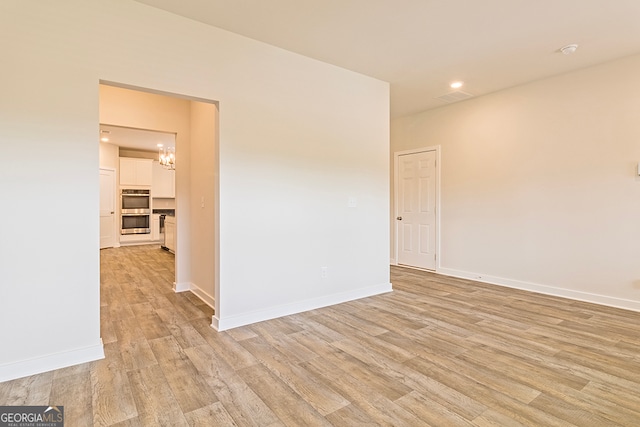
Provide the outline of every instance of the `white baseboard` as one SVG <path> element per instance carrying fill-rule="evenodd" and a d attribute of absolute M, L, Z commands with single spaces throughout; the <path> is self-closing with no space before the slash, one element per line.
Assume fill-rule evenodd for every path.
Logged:
<path fill-rule="evenodd" d="M 180 293 L 189 291 L 195 295 L 205 303 L 212 308 L 215 309 L 215 298 L 203 290 L 195 284 L 190 282 L 186 282 L 178 283 L 174 282 L 173 288 L 175 293 Z"/>
<path fill-rule="evenodd" d="M 222 331 L 246 325 L 315 309 L 328 306 L 376 295 L 392 291 L 392 286 L 390 282 L 346 292 L 321 297 L 278 306 L 252 312 L 230 316 L 221 319 L 217 313 L 212 317 L 212 327 L 218 331 Z"/>
<path fill-rule="evenodd" d="M 212 321 L 211 326 L 214 330 L 218 331 L 222 331 L 219 328 L 219 319 L 215 313 L 212 317 Z"/>
<path fill-rule="evenodd" d="M 104 350 L 101 338 L 99 344 L 91 346 L 29 359 L 6 364 L 0 366 L 0 382 L 6 381 L 63 368 L 104 358 Z"/>
<path fill-rule="evenodd" d="M 175 281 L 174 284 L 173 288 L 175 293 L 178 293 L 187 291 L 191 290 L 192 283 L 188 282 L 176 283 Z"/>
<path fill-rule="evenodd" d="M 191 283 L 190 291 L 209 306 L 210 307 L 215 310 L 215 297 L 206 292 L 194 283 Z"/>
<path fill-rule="evenodd" d="M 629 300 L 602 295 L 561 288 L 545 285 L 509 279 L 453 269 L 443 268 L 438 268 L 435 273 L 458 278 L 468 279 L 480 282 L 529 291 L 581 301 L 619 308 L 640 312 L 640 301 Z"/>

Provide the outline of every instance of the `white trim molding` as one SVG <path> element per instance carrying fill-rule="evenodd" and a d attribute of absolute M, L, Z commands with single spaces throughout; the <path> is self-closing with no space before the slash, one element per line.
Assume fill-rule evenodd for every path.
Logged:
<path fill-rule="evenodd" d="M 193 283 L 187 282 L 178 283 L 174 282 L 173 285 L 173 289 L 175 293 L 179 293 L 183 292 L 190 291 Z"/>
<path fill-rule="evenodd" d="M 35 358 L 0 365 L 0 382 L 7 381 L 32 375 L 41 373 L 102 359 L 105 357 L 102 340 L 100 338 L 100 342 L 94 345 L 63 352 L 51 354 Z"/>
<path fill-rule="evenodd" d="M 191 282 L 190 291 L 210 307 L 215 310 L 215 298 L 201 288 L 195 284 Z"/>
<path fill-rule="evenodd" d="M 629 300 L 596 294 L 589 293 L 551 286 L 499 277 L 447 268 L 439 268 L 435 271 L 438 274 L 501 286 L 528 291 L 585 302 L 640 312 L 640 301 Z"/>
<path fill-rule="evenodd" d="M 206 304 L 215 310 L 215 298 L 203 290 L 195 284 L 191 282 L 186 282 L 178 283 L 174 282 L 173 287 L 175 293 L 180 293 L 189 291 L 201 300 Z"/>
<path fill-rule="evenodd" d="M 393 291 L 391 282 L 381 284 L 355 290 L 283 305 L 227 317 L 221 319 L 216 312 L 212 318 L 212 322 L 211 326 L 218 331 L 222 331 L 246 325 L 302 312 L 372 296 Z"/>
<path fill-rule="evenodd" d="M 223 331 L 219 328 L 219 319 L 217 315 L 217 312 L 214 312 L 214 316 L 213 314 L 212 319 L 211 327 L 215 330 L 219 332 Z"/>

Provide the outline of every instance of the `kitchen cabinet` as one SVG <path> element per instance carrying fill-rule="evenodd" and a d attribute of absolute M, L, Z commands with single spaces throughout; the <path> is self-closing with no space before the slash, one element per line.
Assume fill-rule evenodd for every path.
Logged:
<path fill-rule="evenodd" d="M 168 169 L 160 165 L 158 161 L 153 161 L 152 166 L 152 178 L 151 195 L 155 198 L 175 198 L 175 170 Z"/>
<path fill-rule="evenodd" d="M 153 214 L 152 217 L 152 223 L 151 232 L 152 240 L 156 242 L 160 240 L 160 214 Z"/>
<path fill-rule="evenodd" d="M 145 159 L 121 157 L 120 160 L 120 186 L 132 188 L 141 187 L 150 187 L 152 184 L 152 167 L 153 159 Z"/>
<path fill-rule="evenodd" d="M 176 231 L 175 216 L 166 216 L 165 221 L 165 247 L 172 252 L 175 253 L 176 243 Z"/>

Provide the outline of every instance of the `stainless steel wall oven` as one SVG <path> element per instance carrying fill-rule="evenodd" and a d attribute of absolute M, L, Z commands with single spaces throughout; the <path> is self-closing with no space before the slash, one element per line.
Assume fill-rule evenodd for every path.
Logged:
<path fill-rule="evenodd" d="M 121 189 L 121 208 L 123 214 L 127 214 L 150 213 L 150 190 L 146 189 Z"/>
<path fill-rule="evenodd" d="M 150 223 L 150 190 L 146 189 L 121 189 L 121 235 L 136 234 L 151 234 Z"/>

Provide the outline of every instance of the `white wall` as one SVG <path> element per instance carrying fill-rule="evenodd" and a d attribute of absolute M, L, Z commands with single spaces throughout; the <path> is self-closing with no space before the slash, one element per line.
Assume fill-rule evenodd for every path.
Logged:
<path fill-rule="evenodd" d="M 432 145 L 442 145 L 441 248 L 439 272 L 472 278 L 617 306 L 640 310 L 640 273 L 638 261 L 640 250 L 640 183 L 636 167 L 640 157 L 640 86 L 636 82 L 640 68 L 640 55 L 552 78 L 392 121 L 392 152 Z"/>
<path fill-rule="evenodd" d="M 191 101 L 190 106 L 191 161 L 190 165 L 191 181 L 191 233 L 190 237 L 191 251 L 190 268 L 191 272 L 190 289 L 197 295 L 211 306 L 215 307 L 216 281 L 218 276 L 218 257 L 216 253 L 217 231 L 216 233 L 218 210 L 217 205 L 218 169 L 218 158 L 216 141 L 217 133 L 218 110 L 215 104 Z"/>
<path fill-rule="evenodd" d="M 20 210 L 3 208 L 3 229 L 1 238 L 0 341 L 8 344 L 0 354 L 0 380 L 100 357 L 99 312 L 98 131 L 98 84 L 101 80 L 220 101 L 220 306 L 213 323 L 221 329 L 286 313 L 388 290 L 388 137 L 388 84 L 126 0 L 37 2 L 7 0 L 0 3 L 0 51 L 4 52 L 0 93 L 0 140 L 6 156 L 17 161 L 5 163 L 0 170 L 0 189 L 4 206 L 20 206 Z M 358 198 L 358 208 L 346 208 L 349 195 Z M 329 266 L 329 277 L 322 281 L 318 269 Z M 190 186 L 189 177 L 177 177 L 178 186 Z"/>
<path fill-rule="evenodd" d="M 115 145 L 107 143 L 101 142 L 99 144 L 99 163 L 101 168 L 113 169 L 117 171 L 119 168 L 119 147 Z"/>

